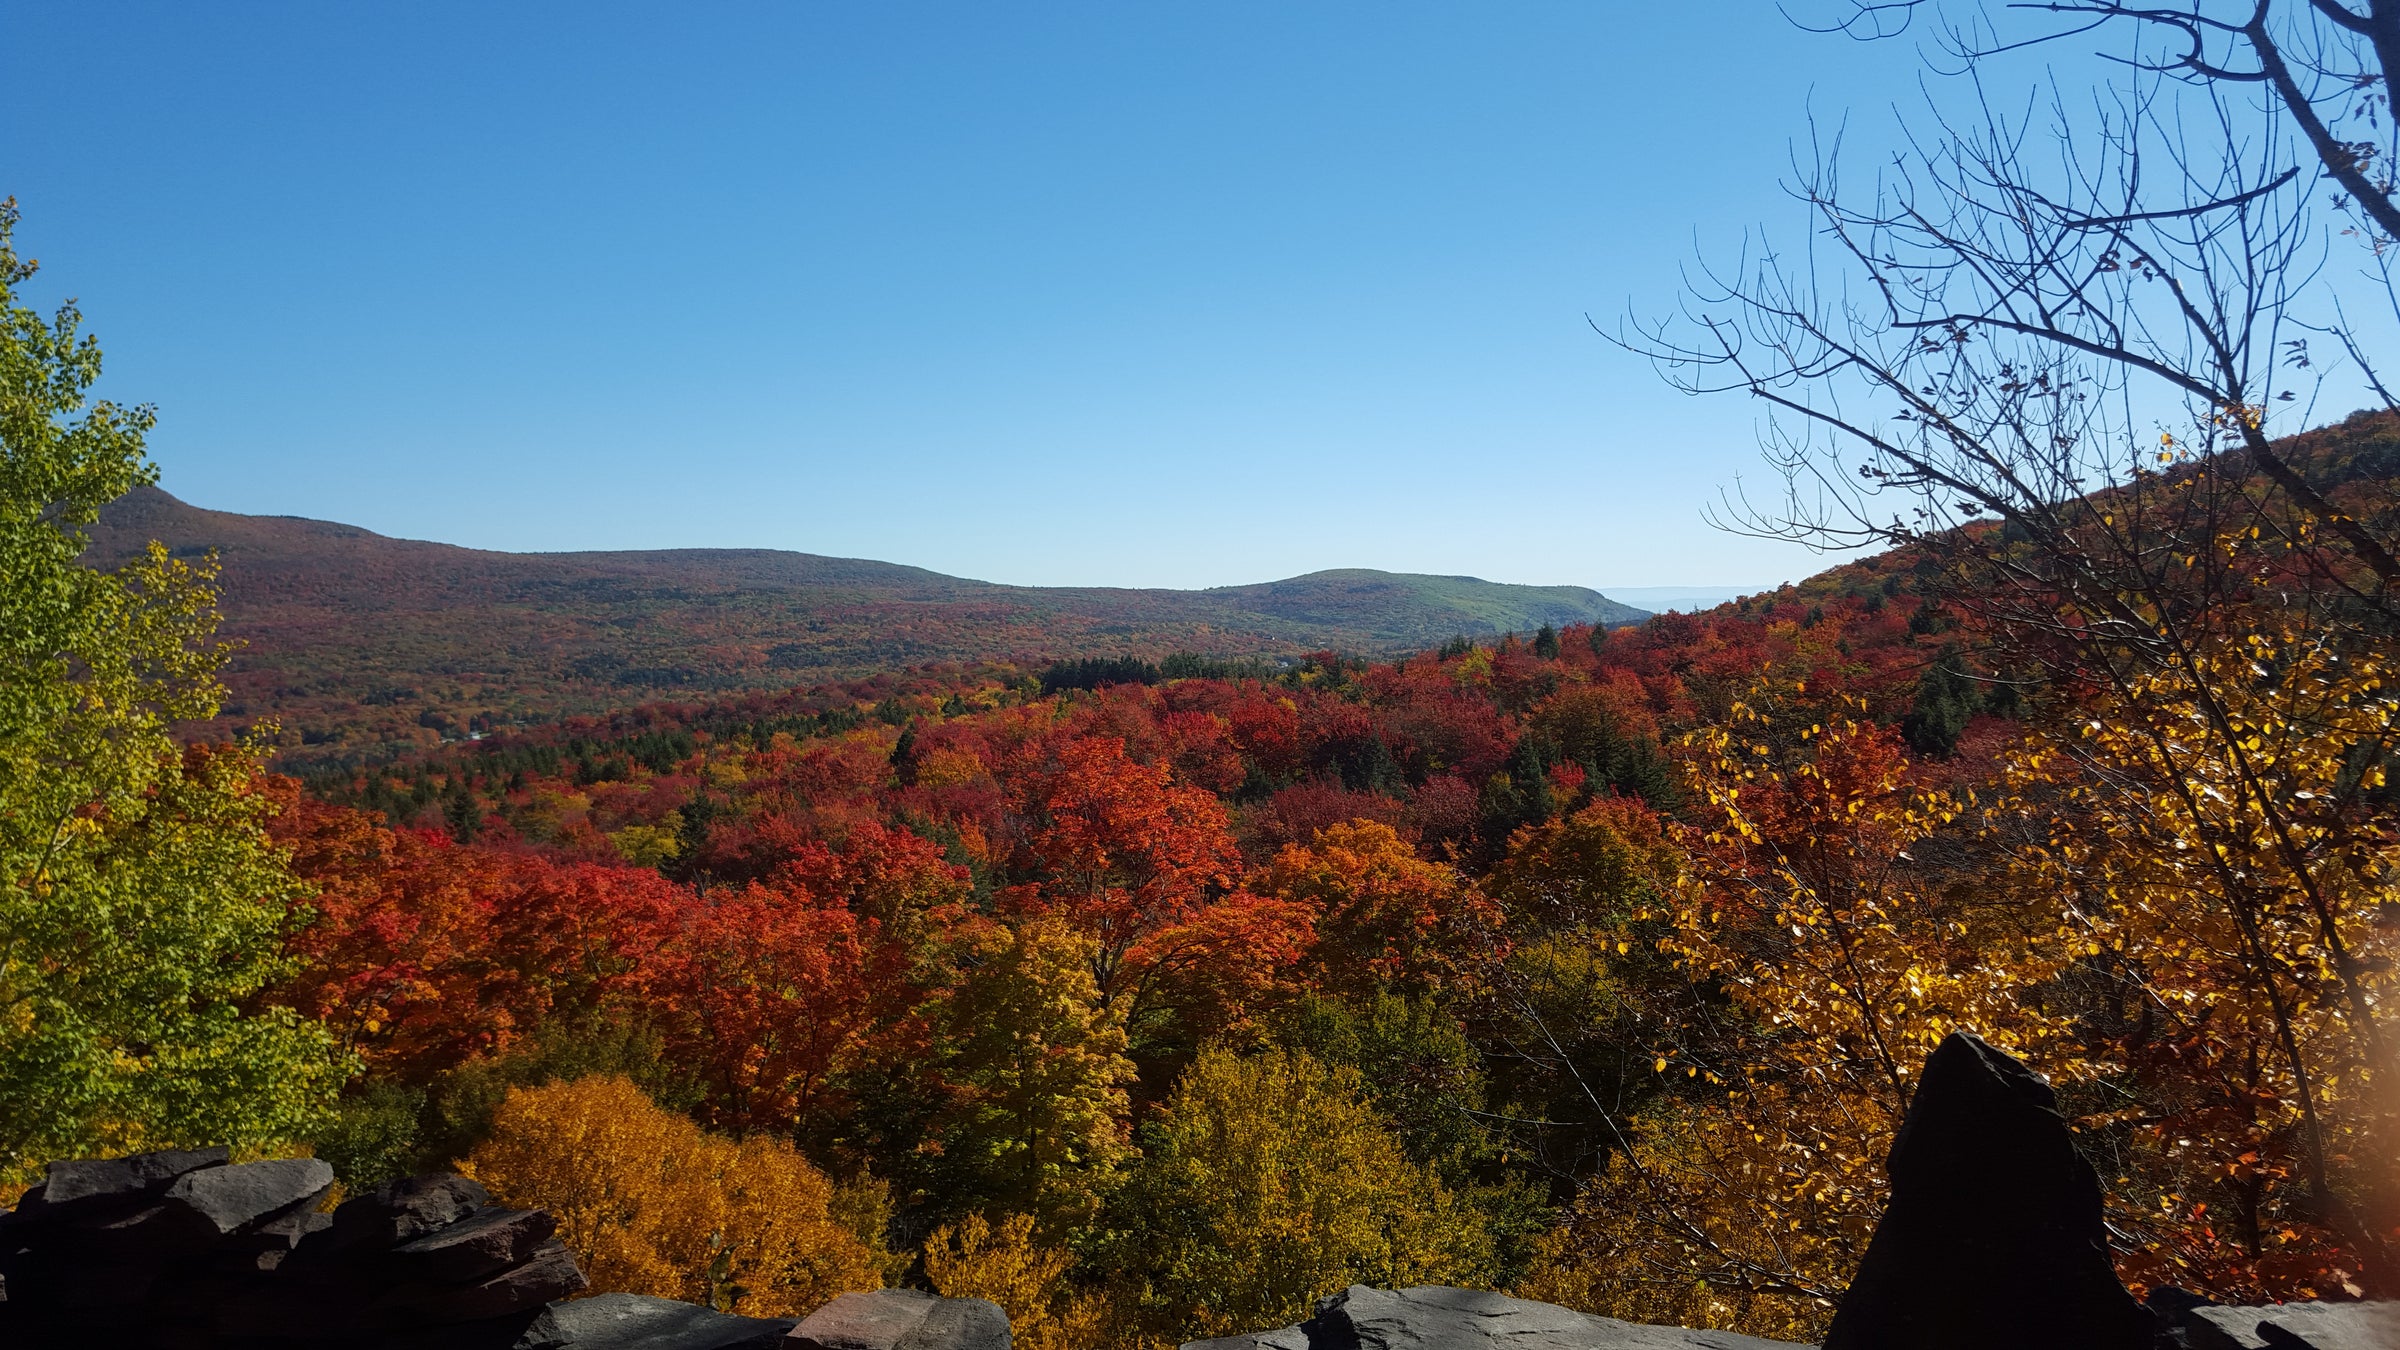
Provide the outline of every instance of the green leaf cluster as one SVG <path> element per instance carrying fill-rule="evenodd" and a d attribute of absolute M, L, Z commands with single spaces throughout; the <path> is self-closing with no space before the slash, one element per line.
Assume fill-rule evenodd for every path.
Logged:
<path fill-rule="evenodd" d="M 14 201 L 0 205 L 0 1180 L 22 1175 L 45 1158 L 204 1142 L 258 1149 L 303 1136 L 327 1108 L 344 1072 L 324 1031 L 287 1010 L 256 1005 L 282 969 L 283 936 L 305 894 L 261 829 L 260 754 L 253 746 L 186 751 L 170 735 L 176 721 L 215 715 L 226 648 L 217 641 L 213 565 L 191 566 L 157 546 L 110 572 L 81 565 L 87 530 L 108 502 L 155 476 L 141 449 L 154 412 L 90 398 L 102 357 L 71 301 L 46 319 L 19 299 L 37 264 L 16 254 Z"/>

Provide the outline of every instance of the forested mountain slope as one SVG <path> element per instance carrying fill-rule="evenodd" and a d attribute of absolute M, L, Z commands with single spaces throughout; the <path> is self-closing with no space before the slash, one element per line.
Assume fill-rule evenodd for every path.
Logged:
<path fill-rule="evenodd" d="M 355 754 L 535 717 L 622 707 L 668 694 L 757 690 L 926 662 L 1003 660 L 1038 664 L 1061 655 L 1292 655 L 1325 648 L 1378 656 L 1427 647 L 1459 634 L 1484 636 L 1573 623 L 1627 624 L 1645 615 L 1581 587 L 1536 587 L 1352 569 L 1209 591 L 1010 587 L 879 562 L 766 550 L 723 549 L 515 554 L 396 539 L 338 523 L 209 511 L 146 487 L 115 503 L 92 533 L 91 561 L 111 564 L 158 540 L 183 558 L 218 553 L 227 633 L 248 643 L 231 671 L 227 725 L 271 716 L 319 754 Z"/>

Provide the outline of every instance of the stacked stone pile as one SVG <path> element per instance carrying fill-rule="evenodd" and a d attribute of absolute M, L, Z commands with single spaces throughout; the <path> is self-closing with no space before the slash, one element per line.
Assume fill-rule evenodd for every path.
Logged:
<path fill-rule="evenodd" d="M 138 1350 L 710 1350 L 1009 1350 L 1008 1318 L 993 1304 L 901 1291 L 846 1295 L 796 1330 L 794 1319 L 740 1317 L 677 1301 L 621 1293 L 566 1301 L 587 1283 L 547 1212 L 497 1207 L 481 1184 L 457 1175 L 432 1175 L 395 1182 L 322 1212 L 334 1179 L 327 1164 L 306 1158 L 233 1165 L 221 1149 L 51 1163 L 43 1180 L 0 1220 L 0 1348 L 16 1350 L 107 1346 Z"/>
<path fill-rule="evenodd" d="M 235 1165 L 218 1149 L 50 1164 L 45 1178 L 0 1223 L 0 1278 L 6 1279 L 0 1326 L 10 1344 L 115 1344 L 175 1350 L 381 1345 L 514 1346 L 554 1300 L 582 1289 L 584 1279 L 545 1213 L 495 1208 L 480 1185 L 459 1176 L 400 1181 L 320 1213 L 334 1174 L 321 1160 L 293 1159 Z"/>

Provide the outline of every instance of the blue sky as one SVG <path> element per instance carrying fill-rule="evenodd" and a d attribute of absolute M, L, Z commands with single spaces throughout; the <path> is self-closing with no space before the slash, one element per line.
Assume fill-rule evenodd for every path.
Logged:
<path fill-rule="evenodd" d="M 1755 462 L 1751 406 L 1683 398 L 1585 325 L 1669 308 L 1694 253 L 1729 255 L 1750 226 L 1790 239 L 1805 225 L 1776 187 L 1808 109 L 1877 132 L 1916 87 L 1911 50 L 1802 34 L 1765 3 L 1252 4 L 136 5 L 19 3 L 0 62 L 0 190 L 21 200 L 20 246 L 45 262 L 36 298 L 78 295 L 109 356 L 108 393 L 160 405 L 154 449 L 171 492 L 214 508 L 335 518 L 393 534 L 505 549 L 761 546 L 873 557 L 1013 583 L 1205 586 L 1353 565 L 1607 587 L 1771 583 L 1825 566 L 1814 554 L 1710 531 L 1699 511 Z"/>

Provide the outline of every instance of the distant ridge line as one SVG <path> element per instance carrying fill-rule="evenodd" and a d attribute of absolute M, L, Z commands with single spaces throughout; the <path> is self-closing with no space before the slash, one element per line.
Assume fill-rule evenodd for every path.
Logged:
<path fill-rule="evenodd" d="M 185 558 L 218 552 L 226 633 L 245 642 L 229 674 L 228 724 L 277 719 L 297 756 L 389 753 L 428 739 L 565 714 L 608 711 L 662 698 L 785 688 L 936 663 L 1005 662 L 1034 667 L 1065 656 L 1295 656 L 1322 649 L 1382 658 L 1435 647 L 1457 636 L 1482 638 L 1576 625 L 1624 626 L 1649 614 L 1585 586 L 1519 586 L 1466 577 L 1334 568 L 1280 580 L 1203 589 L 1005 586 L 887 562 L 768 549 L 684 549 L 515 553 L 396 538 L 339 522 L 205 510 L 145 487 L 112 504 L 91 531 L 90 561 L 109 566 L 158 541 Z"/>

